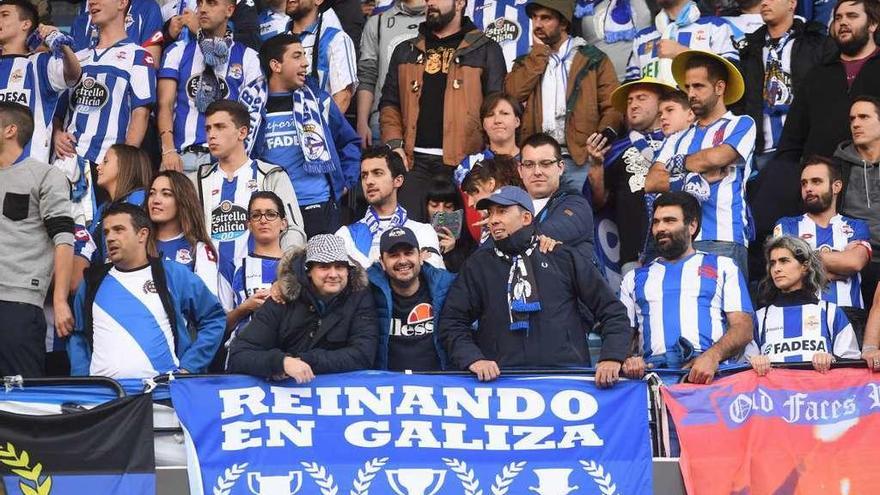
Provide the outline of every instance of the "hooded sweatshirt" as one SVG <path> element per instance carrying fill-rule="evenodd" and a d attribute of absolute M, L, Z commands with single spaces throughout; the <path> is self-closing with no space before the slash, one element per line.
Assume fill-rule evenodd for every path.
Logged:
<path fill-rule="evenodd" d="M 844 184 L 841 194 L 838 209 L 841 213 L 851 217 L 863 219 L 868 222 L 871 236 L 871 243 L 874 250 L 873 261 L 880 260 L 880 203 L 880 162 L 871 163 L 863 159 L 858 153 L 852 141 L 846 141 L 839 146 L 834 155 L 835 159 L 840 167 Z"/>

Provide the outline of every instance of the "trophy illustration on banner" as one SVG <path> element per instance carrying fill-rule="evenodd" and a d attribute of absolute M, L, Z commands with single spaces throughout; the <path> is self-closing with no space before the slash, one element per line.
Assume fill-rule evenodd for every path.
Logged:
<path fill-rule="evenodd" d="M 300 491 L 302 483 L 301 471 L 291 471 L 287 475 L 281 476 L 264 476 L 260 473 L 256 472 L 252 472 L 248 473 L 248 486 L 251 493 L 255 495 L 294 495 Z"/>
<path fill-rule="evenodd" d="M 529 487 L 529 490 L 541 495 L 567 495 L 579 489 L 579 486 L 569 486 L 569 477 L 574 469 L 560 468 L 549 468 L 545 469 L 534 469 L 533 471 L 538 479 L 538 487 Z"/>
<path fill-rule="evenodd" d="M 445 478 L 446 470 L 409 468 L 404 469 L 388 470 L 385 471 L 389 484 L 394 492 L 398 495 L 435 495 L 443 485 Z"/>

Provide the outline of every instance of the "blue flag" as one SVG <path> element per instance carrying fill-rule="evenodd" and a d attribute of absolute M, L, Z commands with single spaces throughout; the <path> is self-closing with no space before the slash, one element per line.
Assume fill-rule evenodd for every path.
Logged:
<path fill-rule="evenodd" d="M 188 437 L 190 491 L 193 495 L 210 494 L 307 494 L 470 495 L 537 494 L 542 495 L 643 494 L 652 493 L 652 463 L 647 416 L 647 391 L 645 382 L 625 381 L 603 391 L 587 376 L 555 376 L 503 377 L 489 384 L 480 383 L 468 376 L 406 375 L 380 371 L 319 376 L 311 384 L 299 386 L 291 381 L 271 382 L 244 376 L 177 379 L 171 383 L 172 400 Z"/>

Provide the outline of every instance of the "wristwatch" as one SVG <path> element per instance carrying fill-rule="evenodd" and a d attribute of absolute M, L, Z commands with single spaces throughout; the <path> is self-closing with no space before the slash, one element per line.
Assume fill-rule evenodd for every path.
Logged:
<path fill-rule="evenodd" d="M 392 150 L 396 150 L 402 148 L 404 143 L 402 139 L 391 139 L 393 140 L 389 140 L 386 144 L 387 147 Z"/>

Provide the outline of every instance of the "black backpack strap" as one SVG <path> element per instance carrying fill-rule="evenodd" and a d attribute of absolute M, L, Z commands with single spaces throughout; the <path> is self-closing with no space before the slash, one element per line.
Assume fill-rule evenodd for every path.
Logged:
<path fill-rule="evenodd" d="M 82 283 L 84 283 L 86 288 L 83 308 L 84 320 L 83 330 L 90 352 L 93 348 L 93 338 L 94 334 L 93 323 L 93 306 L 97 291 L 101 283 L 113 266 L 110 262 L 102 265 L 97 265 L 86 270 Z"/>
<path fill-rule="evenodd" d="M 179 330 L 177 326 L 176 314 L 168 285 L 163 263 L 162 259 L 156 258 L 149 258 L 151 272 L 155 286 L 163 307 L 168 318 L 173 337 L 175 355 L 179 347 Z"/>

